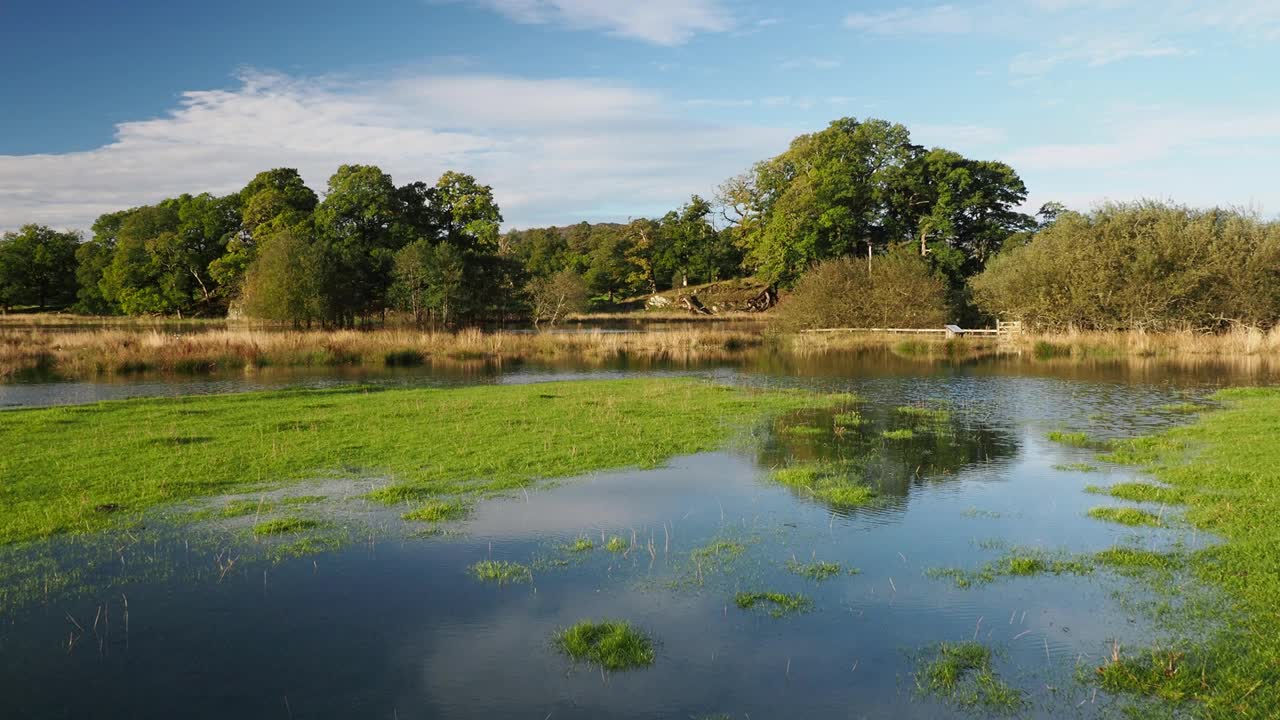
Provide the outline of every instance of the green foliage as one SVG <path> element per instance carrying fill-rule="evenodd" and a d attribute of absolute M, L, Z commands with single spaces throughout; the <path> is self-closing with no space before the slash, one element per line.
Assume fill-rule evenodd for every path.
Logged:
<path fill-rule="evenodd" d="M 943 408 L 932 408 L 917 406 L 901 406 L 896 408 L 896 412 L 901 415 L 924 422 L 937 423 L 944 423 L 950 420 L 951 416 L 951 412 Z"/>
<path fill-rule="evenodd" d="M 906 429 L 886 430 L 881 432 L 882 437 L 889 440 L 912 440 L 915 436 L 915 432 L 909 428 L 904 428 Z"/>
<path fill-rule="evenodd" d="M 1007 319 L 1021 319 L 1032 329 L 1163 330 L 1186 328 L 1223 329 L 1234 323 L 1269 326 L 1280 320 L 1280 223 L 1260 221 L 1256 216 L 1238 211 L 1215 209 L 1201 211 L 1173 205 L 1146 202 L 1126 205 L 1107 205 L 1089 214 L 1065 212 L 1028 242 L 996 257 L 972 283 L 978 304 L 988 313 Z"/>
<path fill-rule="evenodd" d="M 243 296 L 244 309 L 247 314 L 258 318 L 292 323 L 295 327 L 323 320 L 328 310 L 328 301 L 325 295 L 326 272 L 322 250 L 303 226 L 293 228 L 283 228 L 261 235 L 259 239 L 260 246 L 256 258 L 245 273 Z"/>
<path fill-rule="evenodd" d="M 1026 188 L 1013 170 L 1002 163 L 973 161 L 943 149 L 927 150 L 913 143 L 905 126 L 872 119 L 841 118 L 820 132 L 799 136 L 782 155 L 757 164 L 750 175 L 731 180 L 722 190 L 722 204 L 730 208 L 739 241 L 748 249 L 749 260 L 769 282 L 790 283 L 815 262 L 853 255 L 865 255 L 868 248 L 880 253 L 894 244 L 908 242 L 918 247 L 933 239 L 964 256 L 956 270 L 963 274 L 981 266 L 1011 232 L 1031 226 L 1031 219 L 1015 211 L 1026 197 Z"/>
<path fill-rule="evenodd" d="M 1108 442 L 1096 440 L 1084 432 L 1052 431 L 1046 436 L 1050 441 L 1071 447 L 1097 449 L 1107 449 L 1112 445 Z"/>
<path fill-rule="evenodd" d="M 16 232 L 0 235 L 0 310 L 19 305 L 30 305 L 42 310 L 51 307 L 59 308 L 69 306 L 76 300 L 77 250 L 81 237 L 73 232 L 57 232 L 44 226 L 26 225 Z"/>
<path fill-rule="evenodd" d="M 808 271 L 778 308 L 776 321 L 783 329 L 830 328 L 943 327 L 949 314 L 946 287 L 930 270 L 927 262 L 906 246 L 895 246 L 891 251 L 874 258 L 869 267 L 865 259 L 844 257 L 821 262 Z"/>
<path fill-rule="evenodd" d="M 577 538 L 565 548 L 570 552 L 575 553 L 583 553 L 593 551 L 596 545 L 593 540 L 586 536 L 582 536 Z"/>
<path fill-rule="evenodd" d="M 773 591 L 743 591 L 736 594 L 733 601 L 739 608 L 748 610 L 767 605 L 769 615 L 776 618 L 790 614 L 806 612 L 812 608 L 814 602 L 809 598 L 801 594 L 789 594 Z"/>
<path fill-rule="evenodd" d="M 611 620 L 596 622 L 587 619 L 555 634 L 554 644 L 563 652 L 576 661 L 597 664 L 608 670 L 619 671 L 647 667 L 653 664 L 656 656 L 652 641 L 644 634 L 626 622 Z"/>
<path fill-rule="evenodd" d="M 588 303 L 588 288 L 585 280 L 575 271 L 565 268 L 545 278 L 536 278 L 529 283 L 526 289 L 529 300 L 531 312 L 535 324 L 545 321 L 554 326 L 558 322 L 569 315 L 586 311 Z"/>
<path fill-rule="evenodd" d="M 472 575 L 482 581 L 496 582 L 502 584 L 528 582 L 532 580 L 532 574 L 529 567 L 518 563 L 506 561 L 483 560 L 472 565 L 469 570 Z"/>
<path fill-rule="evenodd" d="M 618 536 L 612 536 L 605 545 L 605 549 L 610 552 L 619 553 L 626 551 L 630 547 L 626 540 Z"/>
<path fill-rule="evenodd" d="M 0 445 L 24 451 L 0 453 L 0 544 L 96 530 L 154 507 L 325 476 L 347 478 L 392 477 L 394 482 L 374 494 L 378 500 L 414 504 L 431 498 L 515 489 L 540 478 L 573 476 L 592 470 L 633 466 L 654 467 L 670 457 L 719 448 L 735 429 L 762 416 L 824 404 L 821 398 L 807 394 L 729 389 L 691 380 L 670 378 L 437 389 L 373 390 L 352 388 L 128 400 L 88 405 L 0 412 Z M 107 505 L 121 509 L 113 514 L 94 510 Z M 198 442 L 174 443 L 173 437 L 198 438 Z M 58 468 L 58 482 L 48 481 L 51 467 Z M 701 432 L 690 434 L 685 428 L 696 421 Z"/>
<path fill-rule="evenodd" d="M 793 559 L 787 562 L 787 569 L 793 573 L 820 582 L 842 573 L 842 567 L 839 563 L 823 561 L 814 561 L 807 563 L 802 563 Z M 853 569 L 850 574 L 857 573 Z"/>

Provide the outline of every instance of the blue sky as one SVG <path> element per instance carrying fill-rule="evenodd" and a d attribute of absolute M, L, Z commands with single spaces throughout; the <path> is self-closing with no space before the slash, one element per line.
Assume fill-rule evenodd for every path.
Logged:
<path fill-rule="evenodd" d="M 1274 76 L 1280 65 L 1280 3 L 1273 0 L 986 0 L 978 2 L 753 2 L 746 0 L 445 0 L 202 2 L 137 0 L 127 3 L 3 0 L 0 11 L 0 230 L 31 222 L 84 229 L 98 214 L 184 192 L 235 191 L 261 168 L 296 166 L 318 191 L 339 163 L 377 163 L 401 182 L 432 180 L 447 168 L 468 171 L 493 186 L 510 227 L 631 217 L 662 212 L 696 193 L 711 197 L 720 181 L 785 148 L 789 139 L 845 115 L 883 118 L 908 124 L 916 141 L 1011 163 L 1031 189 L 1030 206 L 1055 199 L 1082 210 L 1105 200 L 1148 198 L 1250 207 L 1271 218 L 1280 212 L 1280 99 Z"/>

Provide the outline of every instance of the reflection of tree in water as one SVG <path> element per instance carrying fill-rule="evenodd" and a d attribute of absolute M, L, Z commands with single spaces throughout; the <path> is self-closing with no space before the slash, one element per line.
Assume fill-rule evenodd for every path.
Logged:
<path fill-rule="evenodd" d="M 808 464 L 837 464 L 848 472 L 850 482 L 865 484 L 886 498 L 905 498 L 913 485 L 946 481 L 968 465 L 1011 456 L 1017 452 L 1017 442 L 1011 433 L 967 422 L 943 412 L 944 417 L 927 419 L 909 416 L 895 410 L 859 406 L 860 423 L 839 423 L 840 413 L 829 411 L 803 411 L 776 418 L 759 451 L 758 460 L 762 467 L 775 468 Z M 910 430 L 910 437 L 886 438 L 885 432 Z"/>

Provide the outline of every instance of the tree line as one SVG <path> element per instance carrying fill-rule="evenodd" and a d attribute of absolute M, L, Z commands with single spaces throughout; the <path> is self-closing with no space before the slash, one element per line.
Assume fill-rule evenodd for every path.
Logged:
<path fill-rule="evenodd" d="M 1046 204 L 1035 216 L 1022 211 L 1028 191 L 1013 167 L 913 143 L 905 126 L 875 119 L 841 118 L 820 131 L 800 136 L 782 153 L 725 182 L 710 201 L 698 196 L 660 217 L 500 232 L 503 219 L 490 187 L 465 174 L 447 171 L 433 184 L 414 182 L 400 186 L 375 165 L 344 165 L 330 178 L 322 196 L 307 187 L 295 169 L 262 171 L 237 193 L 188 195 L 103 215 L 93 224 L 89 238 L 30 224 L 0 239 L 0 307 L 68 308 L 94 314 L 220 315 L 232 310 L 262 319 L 345 327 L 381 322 L 395 309 L 423 324 L 450 326 L 510 318 L 557 319 L 589 307 L 609 309 L 624 298 L 749 275 L 772 287 L 790 290 L 790 325 L 938 323 L 941 319 L 973 326 L 999 316 L 1043 327 L 1158 328 L 1181 322 L 1209 328 L 1233 322 L 1270 325 L 1278 316 L 1276 226 L 1245 214 L 1150 204 L 1105 207 L 1084 215 Z"/>

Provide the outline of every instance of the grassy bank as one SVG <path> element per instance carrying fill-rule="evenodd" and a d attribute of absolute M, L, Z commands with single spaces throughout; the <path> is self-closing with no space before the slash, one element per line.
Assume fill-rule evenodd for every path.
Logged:
<path fill-rule="evenodd" d="M 422 389 L 373 391 L 361 388 L 138 400 L 0 413 L 0 444 L 9 449 L 0 458 L 0 544 L 97 529 L 133 518 L 152 507 L 311 478 L 390 479 L 372 498 L 404 505 L 410 514 L 441 496 L 513 490 L 539 478 L 569 476 L 599 469 L 658 465 L 672 456 L 719 448 L 734 430 L 763 415 L 825 402 L 807 394 L 752 392 L 678 378 L 475 387 L 449 390 Z"/>
<path fill-rule="evenodd" d="M 1175 638 L 1150 648 L 1120 649 L 1098 671 L 1099 682 L 1109 691 L 1144 695 L 1187 704 L 1200 715 L 1213 718 L 1274 718 L 1280 716 L 1280 521 L 1280 404 L 1280 388 L 1223 391 L 1218 397 L 1228 405 L 1224 410 L 1203 415 L 1196 424 L 1120 445 L 1111 457 L 1141 462 L 1160 480 L 1168 484 L 1186 505 L 1186 519 L 1200 530 L 1212 532 L 1226 542 L 1194 553 L 1190 565 L 1198 577 L 1221 591 L 1227 607 L 1215 608 L 1211 618 L 1219 625 L 1211 639 L 1197 637 L 1194 629 L 1200 619 L 1191 612 L 1178 610 L 1177 589 L 1155 582 L 1156 593 L 1167 596 Z"/>

